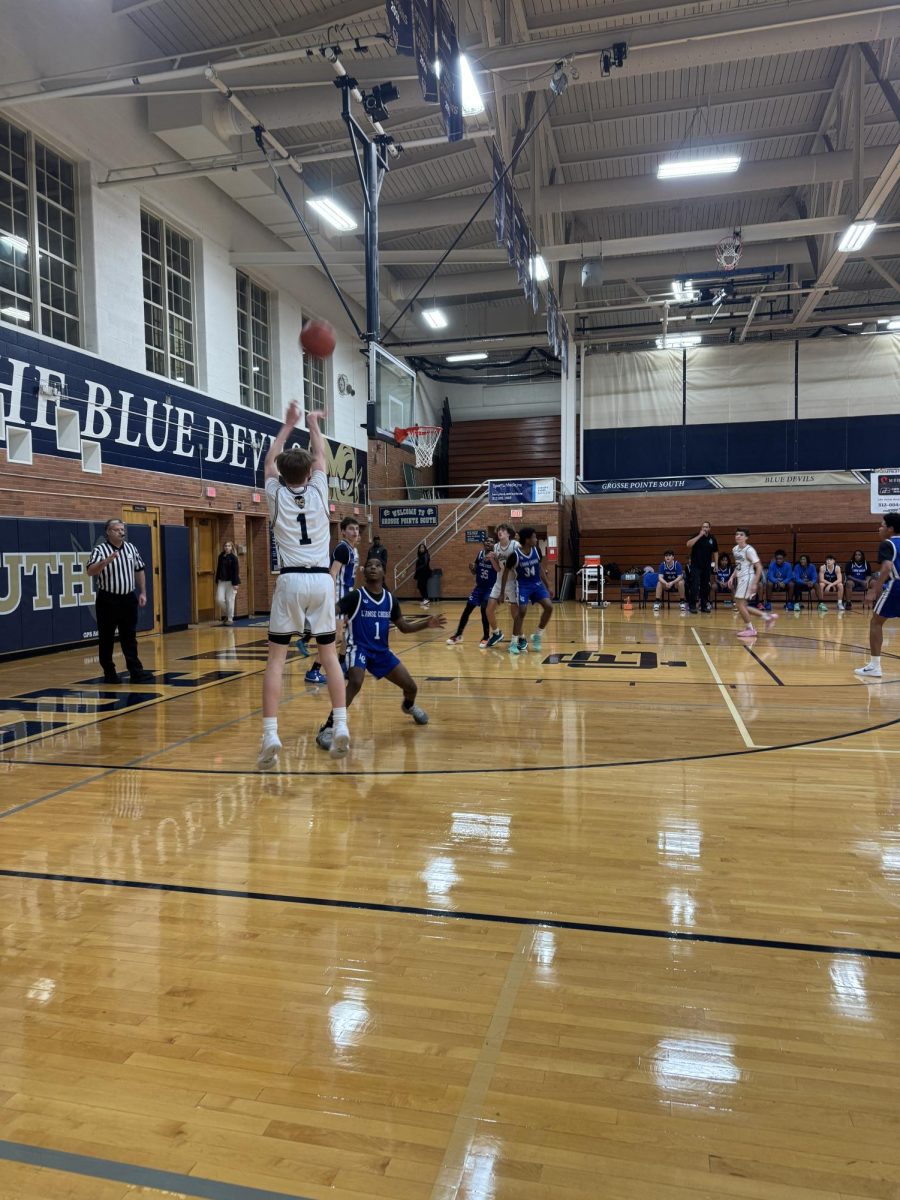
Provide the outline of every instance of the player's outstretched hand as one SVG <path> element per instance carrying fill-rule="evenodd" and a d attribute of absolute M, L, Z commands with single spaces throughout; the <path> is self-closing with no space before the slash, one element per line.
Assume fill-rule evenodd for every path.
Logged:
<path fill-rule="evenodd" d="M 308 428 L 312 422 L 320 423 L 324 421 L 327 415 L 324 410 L 312 410 L 307 413 L 307 422 Z"/>
<path fill-rule="evenodd" d="M 298 423 L 302 412 L 302 408 L 300 402 L 296 400 L 292 400 L 288 406 L 284 421 L 295 427 Z"/>
<path fill-rule="evenodd" d="M 433 615 L 428 618 L 426 627 L 438 629 L 446 627 L 447 621 L 447 617 L 444 615 Z"/>

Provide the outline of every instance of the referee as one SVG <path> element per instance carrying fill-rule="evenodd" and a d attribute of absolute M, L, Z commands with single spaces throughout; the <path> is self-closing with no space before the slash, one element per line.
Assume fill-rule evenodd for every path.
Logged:
<path fill-rule="evenodd" d="M 97 578 L 95 609 L 98 628 L 99 658 L 106 683 L 120 683 L 119 676 L 114 666 L 113 652 L 117 630 L 131 681 L 135 683 L 152 682 L 153 675 L 144 669 L 137 652 L 136 629 L 139 608 L 146 605 L 145 565 L 136 547 L 125 539 L 125 525 L 120 519 L 110 519 L 105 526 L 105 540 L 94 548 L 87 570 L 88 576 Z"/>

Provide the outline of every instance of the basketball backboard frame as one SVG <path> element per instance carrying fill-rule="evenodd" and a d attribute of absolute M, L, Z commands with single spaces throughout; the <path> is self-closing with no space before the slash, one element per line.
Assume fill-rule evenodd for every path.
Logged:
<path fill-rule="evenodd" d="M 387 351 L 379 343 L 373 342 L 369 344 L 367 415 L 367 430 L 370 437 L 380 436 L 393 441 L 395 427 L 413 427 L 416 423 L 417 397 L 416 372 L 404 362 Z"/>

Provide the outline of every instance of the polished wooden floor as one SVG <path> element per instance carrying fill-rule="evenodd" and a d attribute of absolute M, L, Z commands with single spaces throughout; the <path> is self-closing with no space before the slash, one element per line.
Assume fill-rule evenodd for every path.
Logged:
<path fill-rule="evenodd" d="M 286 748 L 277 772 L 255 771 L 265 627 L 206 628 L 141 643 L 155 683 L 107 688 L 88 652 L 0 664 L 0 1198 L 112 1200 L 179 1196 L 247 1200 L 276 1195 L 327 1200 L 900 1200 L 900 637 L 887 637 L 883 682 L 861 681 L 868 613 L 786 615 L 748 648 L 729 609 L 707 616 L 558 608 L 540 654 L 479 650 L 477 625 L 457 648 L 435 632 L 393 640 L 416 678 L 432 723 L 417 728 L 401 712 L 397 690 L 369 679 L 351 712 L 352 754 L 336 764 L 313 744 L 328 698 L 303 683 L 304 660 L 290 660 L 281 726 Z"/>

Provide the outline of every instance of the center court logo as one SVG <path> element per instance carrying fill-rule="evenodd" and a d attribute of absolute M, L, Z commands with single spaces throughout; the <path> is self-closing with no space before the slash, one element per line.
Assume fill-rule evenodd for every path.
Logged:
<path fill-rule="evenodd" d="M 543 660 L 545 665 L 563 665 L 575 669 L 654 670 L 660 666 L 669 667 L 686 667 L 687 663 L 683 661 L 667 661 L 660 663 L 656 652 L 640 650 L 625 650 L 614 653 L 583 650 L 572 653 L 554 654 Z"/>

